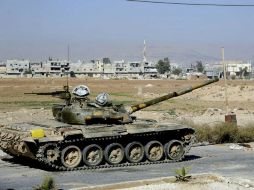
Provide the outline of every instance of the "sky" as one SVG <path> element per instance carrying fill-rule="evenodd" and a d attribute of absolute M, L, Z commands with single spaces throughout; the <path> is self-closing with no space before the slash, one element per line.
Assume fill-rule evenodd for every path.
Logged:
<path fill-rule="evenodd" d="M 109 57 L 113 60 L 125 59 L 126 60 L 142 60 L 143 42 L 146 40 L 148 60 L 155 60 L 167 57 L 171 60 L 188 63 L 197 60 L 207 61 L 212 60 L 219 60 L 221 56 L 221 47 L 225 47 L 225 59 L 230 60 L 254 60 L 254 7 L 220 7 L 188 6 L 140 3 L 130 2 L 122 0 L 6 0 L 0 0 L 0 60 L 13 59 L 46 60 L 49 56 L 58 59 L 67 59 L 67 48 L 69 43 L 71 61 L 96 59 L 98 58 Z M 173 1 L 170 2 L 229 3 L 254 4 L 254 0 L 189 0 Z"/>

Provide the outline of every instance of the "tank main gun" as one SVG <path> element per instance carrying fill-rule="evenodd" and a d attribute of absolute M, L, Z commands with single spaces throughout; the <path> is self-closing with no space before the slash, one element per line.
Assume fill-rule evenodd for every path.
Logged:
<path fill-rule="evenodd" d="M 192 86 L 179 90 L 180 91 L 171 92 L 163 96 L 147 101 L 138 104 L 132 105 L 131 106 L 128 112 L 131 114 L 137 111 L 145 108 L 150 106 L 161 102 L 175 97 L 180 96 L 184 94 L 188 93 L 194 90 L 202 87 L 213 83 L 219 81 L 219 80 L 217 77 L 216 79 L 208 80 L 200 84 Z"/>
<path fill-rule="evenodd" d="M 61 91 L 45 92 L 38 92 L 25 93 L 23 94 L 28 94 L 43 95 L 47 95 L 55 97 L 66 100 L 68 103 L 71 99 L 71 93 L 69 92 L 69 88 L 68 86 L 64 86 L 63 89 L 65 89 Z"/>

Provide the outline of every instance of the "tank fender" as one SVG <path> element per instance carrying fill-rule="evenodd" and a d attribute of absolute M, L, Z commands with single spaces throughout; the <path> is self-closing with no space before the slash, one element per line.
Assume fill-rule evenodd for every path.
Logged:
<path fill-rule="evenodd" d="M 40 143 L 47 142 L 56 142 L 64 140 L 64 137 L 62 136 L 54 136 L 50 137 L 46 137 L 38 139 L 39 144 Z"/>
<path fill-rule="evenodd" d="M 36 139 L 32 137 L 28 137 L 24 139 L 24 142 L 33 143 L 33 144 L 37 144 L 37 142 L 41 143 L 42 142 L 55 142 L 60 141 L 64 139 L 62 136 L 51 136 L 53 137 L 48 137 L 38 138 Z"/>
<path fill-rule="evenodd" d="M 27 137 L 23 139 L 23 141 L 36 144 L 35 139 L 31 137 Z"/>
<path fill-rule="evenodd" d="M 72 129 L 74 130 L 67 130 L 63 132 L 63 138 L 66 138 L 70 136 L 76 136 L 83 137 L 83 133 L 82 130 L 76 129 Z"/>

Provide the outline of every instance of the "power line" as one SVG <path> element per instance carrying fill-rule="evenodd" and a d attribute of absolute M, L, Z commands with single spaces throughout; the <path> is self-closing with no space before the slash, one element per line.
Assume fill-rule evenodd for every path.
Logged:
<path fill-rule="evenodd" d="M 147 3 L 160 4 L 175 5 L 192 6 L 208 6 L 225 7 L 254 7 L 254 4 L 225 4 L 209 3 L 192 3 L 176 2 L 159 1 L 142 0 L 126 0 L 132 2 Z"/>

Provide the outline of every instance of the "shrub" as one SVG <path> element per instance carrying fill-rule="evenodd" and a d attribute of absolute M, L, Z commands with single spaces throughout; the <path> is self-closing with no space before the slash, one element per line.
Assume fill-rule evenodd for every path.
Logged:
<path fill-rule="evenodd" d="M 251 125 L 247 127 L 242 127 L 240 128 L 234 125 L 222 123 L 215 126 L 207 126 L 209 125 L 201 126 L 194 126 L 192 127 L 196 129 L 196 137 L 198 142 L 207 141 L 211 143 L 217 143 L 215 144 L 224 143 L 241 143 L 250 142 L 254 140 L 254 126 L 252 125 Z"/>
<path fill-rule="evenodd" d="M 174 172 L 178 175 L 175 176 L 177 181 L 189 181 L 189 180 L 191 177 L 191 175 L 188 175 L 189 170 L 191 170 L 191 167 L 183 167 L 179 169 L 174 170 L 176 171 Z"/>
<path fill-rule="evenodd" d="M 246 126 L 248 127 L 240 128 L 239 127 L 238 134 L 238 142 L 242 143 L 249 142 L 253 141 L 254 139 L 254 126 Z"/>
<path fill-rule="evenodd" d="M 55 190 L 57 189 L 55 183 L 54 179 L 50 176 L 45 176 L 43 180 L 41 185 L 39 186 L 34 188 L 34 190 Z"/>

